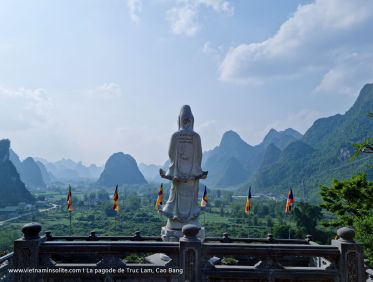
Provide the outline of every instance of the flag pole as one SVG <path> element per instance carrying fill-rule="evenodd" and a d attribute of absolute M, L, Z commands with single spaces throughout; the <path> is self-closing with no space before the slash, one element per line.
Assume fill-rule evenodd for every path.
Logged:
<path fill-rule="evenodd" d="M 69 213 L 70 230 L 70 238 L 72 235 L 72 219 L 71 210 Z"/>
<path fill-rule="evenodd" d="M 248 217 L 248 238 L 250 238 L 250 220 Z"/>

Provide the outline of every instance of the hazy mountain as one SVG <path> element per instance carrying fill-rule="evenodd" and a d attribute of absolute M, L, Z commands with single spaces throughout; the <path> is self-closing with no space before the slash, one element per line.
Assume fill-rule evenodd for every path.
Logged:
<path fill-rule="evenodd" d="M 22 163 L 18 155 L 10 148 L 9 151 L 9 160 L 13 163 L 16 168 L 20 168 L 21 167 L 21 163 Z"/>
<path fill-rule="evenodd" d="M 278 160 L 272 164 L 258 171 L 254 179 L 252 184 L 262 191 L 267 191 L 286 190 L 290 186 L 294 186 L 296 191 L 299 187 L 301 182 L 305 182 L 305 188 L 315 195 L 318 193 L 320 183 L 324 183 L 329 185 L 333 178 L 347 178 L 361 171 L 367 171 L 369 157 L 365 155 L 354 161 L 350 161 L 350 157 L 354 151 L 353 144 L 361 142 L 366 138 L 371 137 L 373 132 L 373 121 L 368 118 L 368 113 L 373 111 L 373 84 L 367 84 L 363 88 L 353 106 L 343 115 L 339 114 L 331 117 L 318 119 L 314 123 L 306 132 L 300 141 L 292 143 L 283 150 Z"/>
<path fill-rule="evenodd" d="M 241 138 L 235 131 L 226 131 L 224 134 L 219 145 L 212 150 L 204 153 L 202 168 L 209 171 L 209 175 L 205 182 L 208 185 L 212 187 L 224 187 L 234 185 L 241 181 L 245 180 L 248 173 L 247 165 L 248 161 L 253 157 L 255 153 L 254 148 L 241 139 Z M 238 168 L 240 172 L 239 176 L 232 172 L 233 167 Z"/>
<path fill-rule="evenodd" d="M 52 182 L 56 181 L 56 179 L 53 175 L 52 173 L 48 172 L 46 168 L 42 162 L 38 161 L 36 161 L 36 163 L 38 166 L 41 172 L 42 177 L 45 183 L 48 184 L 52 183 Z"/>
<path fill-rule="evenodd" d="M 138 166 L 139 169 L 145 178 L 148 182 L 161 182 L 161 179 L 159 173 L 160 168 L 163 166 L 152 164 L 147 165 L 149 164 L 140 163 Z"/>
<path fill-rule="evenodd" d="M 219 145 L 212 150 L 205 152 L 203 158 L 203 169 L 209 171 L 209 173 L 206 184 L 212 187 L 219 187 L 221 188 L 241 184 L 250 179 L 261 166 L 266 155 L 266 162 L 270 161 L 268 155 L 267 149 L 271 144 L 279 150 L 302 137 L 300 133 L 292 129 L 288 129 L 279 132 L 273 129 L 271 129 L 260 144 L 252 146 L 243 141 L 239 135 L 233 131 L 229 131 L 225 132 Z"/>
<path fill-rule="evenodd" d="M 291 143 L 302 138 L 302 135 L 294 129 L 289 128 L 283 131 L 276 131 L 275 129 L 271 129 L 265 137 L 263 141 L 259 146 L 263 147 L 267 147 L 270 143 L 272 143 L 281 150 L 282 150 Z"/>
<path fill-rule="evenodd" d="M 67 181 L 86 180 L 92 179 L 93 180 L 97 180 L 102 172 L 103 168 L 93 164 L 89 166 L 85 166 L 82 162 L 76 162 L 70 159 L 62 159 L 58 161 L 54 162 L 50 162 L 44 159 L 37 159 L 43 164 L 50 175 L 53 175 L 54 181 L 57 180 Z"/>
<path fill-rule="evenodd" d="M 279 160 L 281 154 L 281 150 L 275 145 L 272 143 L 270 143 L 267 147 L 264 154 L 262 162 L 261 167 L 264 167 L 272 164 Z"/>
<path fill-rule="evenodd" d="M 110 156 L 108 160 L 106 161 L 104 169 L 99 178 L 97 182 L 98 185 L 106 186 L 106 187 L 124 184 L 145 184 L 147 183 L 144 177 L 140 171 L 138 167 L 135 159 L 130 155 L 120 152 L 114 154 Z"/>
<path fill-rule="evenodd" d="M 22 181 L 26 186 L 26 187 L 34 189 L 37 188 L 45 188 L 46 184 L 44 180 L 43 179 L 41 170 L 33 158 L 29 157 L 22 161 L 20 159 L 16 153 L 12 150 L 10 148 L 9 157 L 11 162 L 13 163 L 17 170 L 19 174 Z"/>
<path fill-rule="evenodd" d="M 32 157 L 27 157 L 26 159 L 22 161 L 22 163 L 20 173 L 22 181 L 25 183 L 28 188 L 43 188 L 47 187 L 43 179 L 41 171 L 39 167 Z"/>
<path fill-rule="evenodd" d="M 19 204 L 21 202 L 30 203 L 34 202 L 34 198 L 26 188 L 24 184 L 21 180 L 19 174 L 16 169 L 13 163 L 9 159 L 9 155 L 10 141 L 6 139 L 0 141 L 0 205 L 1 207 Z"/>

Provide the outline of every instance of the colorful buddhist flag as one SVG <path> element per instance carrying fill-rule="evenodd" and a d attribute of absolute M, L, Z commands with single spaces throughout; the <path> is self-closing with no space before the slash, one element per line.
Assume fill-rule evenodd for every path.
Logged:
<path fill-rule="evenodd" d="M 118 198 L 119 200 L 118 191 L 118 185 L 116 185 L 116 187 L 113 197 L 113 210 L 116 210 L 114 211 L 119 212 L 119 203 Z"/>
<path fill-rule="evenodd" d="M 250 185 L 248 195 L 246 201 L 245 209 L 245 213 L 248 214 L 251 208 L 251 187 Z"/>
<path fill-rule="evenodd" d="M 203 196 L 201 200 L 201 207 L 205 207 L 207 205 L 208 201 L 207 187 L 205 186 L 204 192 Z"/>
<path fill-rule="evenodd" d="M 72 197 L 71 186 L 69 185 L 68 187 L 69 191 L 68 189 L 67 204 L 67 210 L 68 212 L 72 212 L 73 209 L 72 204 Z"/>
<path fill-rule="evenodd" d="M 163 204 L 163 184 L 161 184 L 160 189 L 158 193 L 158 196 L 155 204 L 155 208 L 158 209 L 158 206 Z"/>
<path fill-rule="evenodd" d="M 287 213 L 291 211 L 291 207 L 295 200 L 294 199 L 293 193 L 291 188 L 290 191 L 289 190 L 288 195 L 285 208 L 285 213 Z"/>

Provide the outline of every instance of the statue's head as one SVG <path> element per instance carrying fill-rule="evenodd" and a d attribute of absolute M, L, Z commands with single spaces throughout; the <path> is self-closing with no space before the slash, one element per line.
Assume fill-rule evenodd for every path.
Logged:
<path fill-rule="evenodd" d="M 193 131 L 194 119 L 191 109 L 189 105 L 183 105 L 181 109 L 178 121 L 179 130 L 188 130 Z"/>

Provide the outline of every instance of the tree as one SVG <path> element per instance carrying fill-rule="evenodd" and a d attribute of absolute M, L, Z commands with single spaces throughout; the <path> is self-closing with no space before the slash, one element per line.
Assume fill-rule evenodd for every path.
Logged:
<path fill-rule="evenodd" d="M 289 233 L 290 231 L 290 236 L 294 238 L 295 233 L 293 229 L 288 225 L 287 224 L 281 225 L 275 224 L 273 228 L 273 236 L 276 238 L 284 239 L 288 239 L 289 237 Z"/>
<path fill-rule="evenodd" d="M 336 215 L 337 219 L 328 223 L 324 223 L 325 226 L 352 226 L 355 220 L 359 220 L 367 216 L 372 216 L 373 200 L 373 182 L 367 181 L 367 174 L 360 174 L 345 180 L 334 180 L 331 187 L 329 187 L 322 185 L 320 194 L 321 194 L 323 200 L 321 207 Z"/>
<path fill-rule="evenodd" d="M 304 203 L 300 202 L 294 210 L 293 214 L 293 218 L 298 228 L 302 231 L 303 235 L 311 234 L 314 235 L 316 230 L 317 222 L 321 219 L 323 215 L 322 216 L 321 208 L 318 206 L 314 206 L 308 203 Z"/>
<path fill-rule="evenodd" d="M 90 205 L 96 204 L 95 203 L 96 197 L 96 193 L 95 192 L 91 192 L 89 195 L 89 197 Z"/>
<path fill-rule="evenodd" d="M 362 219 L 358 220 L 354 223 L 354 227 L 356 232 L 356 238 L 359 242 L 363 244 L 364 248 L 364 255 L 368 258 L 370 267 L 371 266 L 373 266 L 373 216 L 369 216 Z"/>
<path fill-rule="evenodd" d="M 333 184 L 330 188 L 323 186 L 321 188 L 321 195 L 324 201 L 321 205 L 322 207 L 336 215 L 338 219 L 328 224 L 331 225 L 338 226 L 345 225 L 354 226 L 356 233 L 356 238 L 364 247 L 364 254 L 368 259 L 371 266 L 373 263 L 373 192 L 373 182 L 367 181 L 367 174 L 360 174 L 344 181 L 334 180 Z M 373 154 L 373 138 L 369 138 L 358 144 L 354 144 L 354 146 L 357 150 L 352 157 L 352 159 L 356 158 L 362 153 Z M 369 117 L 373 118 L 373 113 L 369 113 Z"/>
<path fill-rule="evenodd" d="M 215 199 L 214 202 L 214 206 L 218 208 L 221 207 L 222 203 L 223 202 L 219 199 Z"/>
<path fill-rule="evenodd" d="M 373 138 L 367 138 L 361 143 L 355 144 L 353 145 L 357 150 L 352 157 L 353 157 L 353 159 L 357 157 L 362 153 L 366 153 L 371 154 L 373 153 Z M 373 118 L 373 112 L 369 113 L 369 118 Z"/>
<path fill-rule="evenodd" d="M 273 221 L 271 216 L 267 215 L 266 218 L 266 223 L 267 227 L 272 228 L 273 226 Z"/>
<path fill-rule="evenodd" d="M 97 199 L 103 201 L 109 200 L 110 198 L 108 192 L 105 190 L 99 190 L 98 192 L 97 190 L 96 197 Z"/>
<path fill-rule="evenodd" d="M 104 204 L 104 206 L 105 214 L 110 217 L 112 217 L 116 216 L 117 212 L 116 214 L 116 211 L 113 210 L 113 205 L 110 203 L 108 202 Z"/>

